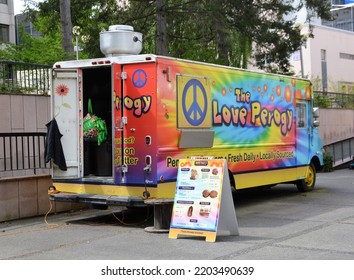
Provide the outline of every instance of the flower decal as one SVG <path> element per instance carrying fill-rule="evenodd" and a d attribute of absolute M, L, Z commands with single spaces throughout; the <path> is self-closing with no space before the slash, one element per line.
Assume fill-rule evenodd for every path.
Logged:
<path fill-rule="evenodd" d="M 69 88 L 66 85 L 62 84 L 60 86 L 59 84 L 56 88 L 56 93 L 61 96 L 67 96 L 68 92 L 69 92 Z"/>
<path fill-rule="evenodd" d="M 65 102 L 64 103 L 64 98 L 68 95 L 69 91 L 69 87 L 68 86 L 64 84 L 59 84 L 55 89 L 55 93 L 61 97 L 57 97 L 61 99 L 61 104 L 59 104 L 55 106 L 56 112 L 55 117 L 57 117 L 59 115 L 62 108 L 63 107 L 67 108 L 68 109 L 72 109 L 71 105 L 69 103 Z"/>

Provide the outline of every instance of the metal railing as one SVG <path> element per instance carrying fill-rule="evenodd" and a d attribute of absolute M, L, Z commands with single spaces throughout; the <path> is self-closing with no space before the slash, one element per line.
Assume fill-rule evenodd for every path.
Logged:
<path fill-rule="evenodd" d="M 315 107 L 324 108 L 333 108 L 354 109 L 354 93 L 352 94 L 348 94 L 332 92 L 314 91 L 314 105 Z"/>
<path fill-rule="evenodd" d="M 335 167 L 349 162 L 353 159 L 354 153 L 354 137 L 348 139 L 332 143 L 328 145 L 324 146 L 325 151 L 331 155 L 333 160 L 333 166 Z"/>
<path fill-rule="evenodd" d="M 51 66 L 47 65 L 27 63 L 2 60 L 0 60 L 0 93 L 13 93 L 36 94 L 49 94 L 50 83 L 50 74 Z"/>
<path fill-rule="evenodd" d="M 45 149 L 45 145 L 46 133 L 35 132 L 37 133 L 0 133 L 0 175 L 5 176 L 13 175 L 15 171 L 30 171 L 29 174 L 38 174 L 41 169 L 51 169 L 51 162 L 45 163 L 44 153 Z"/>

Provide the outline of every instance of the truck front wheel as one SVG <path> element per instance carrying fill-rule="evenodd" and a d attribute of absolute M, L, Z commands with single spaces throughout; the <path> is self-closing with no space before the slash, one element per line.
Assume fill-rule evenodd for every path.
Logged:
<path fill-rule="evenodd" d="M 305 178 L 297 181 L 296 182 L 297 189 L 301 192 L 306 192 L 311 191 L 314 189 L 316 178 L 316 171 L 315 167 L 312 162 L 308 167 L 307 173 Z"/>

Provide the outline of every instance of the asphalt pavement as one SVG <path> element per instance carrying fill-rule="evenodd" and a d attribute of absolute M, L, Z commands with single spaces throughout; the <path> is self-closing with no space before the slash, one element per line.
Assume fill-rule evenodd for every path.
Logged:
<path fill-rule="evenodd" d="M 196 237 L 182 237 L 170 240 L 168 233 L 151 233 L 144 230 L 153 225 L 153 209 L 136 209 L 116 208 L 105 210 L 88 209 L 63 213 L 50 213 L 46 216 L 37 217 L 0 223 L 0 260 L 202 260 L 354 260 L 354 170 L 342 169 L 333 172 L 317 174 L 316 188 L 312 192 L 299 193 L 294 185 L 279 185 L 272 188 L 255 189 L 235 192 L 233 196 L 239 232 L 239 236 L 217 236 L 216 242 L 206 242 L 204 238 Z"/>

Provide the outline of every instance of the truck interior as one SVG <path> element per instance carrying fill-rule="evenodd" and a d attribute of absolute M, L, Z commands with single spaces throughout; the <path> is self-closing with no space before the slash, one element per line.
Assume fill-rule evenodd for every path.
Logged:
<path fill-rule="evenodd" d="M 113 159 L 112 152 L 112 87 L 111 66 L 103 67 L 83 69 L 82 74 L 83 111 L 84 118 L 88 112 L 88 100 L 91 99 L 93 114 L 102 119 L 106 122 L 108 134 L 107 139 L 99 145 L 95 142 L 87 141 L 83 141 L 83 148 L 84 154 L 83 159 L 84 177 L 112 177 L 112 161 Z"/>

